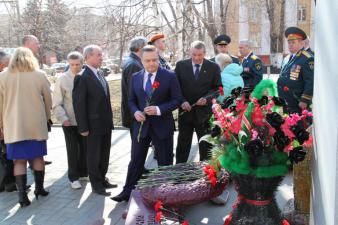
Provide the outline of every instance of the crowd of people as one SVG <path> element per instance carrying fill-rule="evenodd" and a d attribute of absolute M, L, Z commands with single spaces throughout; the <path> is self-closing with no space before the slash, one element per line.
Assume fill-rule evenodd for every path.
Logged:
<path fill-rule="evenodd" d="M 98 45 L 85 46 L 82 53 L 78 51 L 70 52 L 67 57 L 68 66 L 64 74 L 59 77 L 52 93 L 45 73 L 39 69 L 37 58 L 39 47 L 38 38 L 29 34 L 23 38 L 23 47 L 18 47 L 12 57 L 0 51 L 0 95 L 0 133 L 2 141 L 2 157 L 7 163 L 7 173 L 0 186 L 0 191 L 11 191 L 18 190 L 19 202 L 22 207 L 30 204 L 27 194 L 27 162 L 29 162 L 35 178 L 35 197 L 44 196 L 50 194 L 44 188 L 44 180 L 45 162 L 43 158 L 47 153 L 47 146 L 46 142 L 50 125 L 51 111 L 62 125 L 66 144 L 68 164 L 68 178 L 72 189 L 81 189 L 80 180 L 89 180 L 94 193 L 106 196 L 111 196 L 107 189 L 118 187 L 110 182 L 106 176 L 108 169 L 111 146 L 111 135 L 114 128 L 109 88 L 100 68 L 103 59 L 102 50 Z M 240 58 L 229 54 L 228 48 L 232 38 L 224 34 L 215 38 L 214 42 L 217 52 L 215 58 L 206 59 L 206 45 L 201 41 L 194 41 L 190 47 L 190 57 L 177 62 L 174 70 L 163 56 L 165 49 L 165 36 L 157 33 L 148 40 L 144 37 L 136 37 L 131 40 L 129 46 L 130 54 L 122 68 L 121 88 L 122 96 L 121 103 L 122 125 L 130 130 L 131 156 L 125 183 L 122 192 L 111 199 L 118 202 L 128 201 L 132 191 L 143 173 L 148 173 L 144 166 L 149 147 L 153 146 L 158 166 L 172 165 L 175 157 L 177 163 L 186 163 L 189 157 L 194 131 L 199 139 L 210 132 L 209 120 L 212 114 L 212 97 L 222 85 L 225 96 L 219 96 L 217 100 L 222 101 L 227 96 L 231 95 L 231 90 L 237 87 L 247 87 L 254 88 L 263 78 L 264 62 L 252 52 L 250 41 L 244 40 L 239 42 Z M 285 112 L 298 113 L 311 105 L 313 90 L 314 53 L 308 47 L 307 35 L 300 28 L 290 27 L 285 32 L 290 53 L 285 57 L 277 84 L 279 95 L 285 98 L 288 104 Z M 210 145 L 202 140 L 199 144 L 199 157 L 201 161 L 210 159 Z M 174 137 L 175 125 L 172 112 L 179 108 L 177 147 L 174 155 Z"/>

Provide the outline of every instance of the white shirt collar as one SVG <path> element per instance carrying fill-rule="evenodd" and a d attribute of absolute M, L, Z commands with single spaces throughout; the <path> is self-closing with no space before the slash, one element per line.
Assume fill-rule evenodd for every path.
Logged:
<path fill-rule="evenodd" d="M 252 51 L 250 51 L 248 55 L 243 58 L 246 59 L 252 54 Z"/>
<path fill-rule="evenodd" d="M 146 71 L 144 73 L 143 84 L 144 90 L 145 88 L 145 86 L 148 79 L 148 76 L 150 73 Z M 152 75 L 150 79 L 151 79 L 151 83 L 153 84 L 155 80 L 157 72 L 156 70 L 154 73 L 151 73 Z"/>
<path fill-rule="evenodd" d="M 196 68 L 195 64 L 196 65 L 192 60 L 192 64 L 194 71 Z M 201 64 L 197 64 L 201 66 L 198 68 L 201 69 L 202 65 L 204 61 L 204 59 Z"/>
<path fill-rule="evenodd" d="M 96 76 L 98 75 L 98 69 L 97 69 L 93 67 L 88 64 L 86 65 L 93 71 Z"/>

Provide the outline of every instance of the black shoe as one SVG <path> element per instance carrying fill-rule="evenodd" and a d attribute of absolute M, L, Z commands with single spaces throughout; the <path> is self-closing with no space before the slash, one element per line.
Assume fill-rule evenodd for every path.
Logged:
<path fill-rule="evenodd" d="M 111 198 L 113 200 L 117 202 L 120 202 L 124 201 L 128 202 L 130 197 L 130 195 L 126 194 L 123 192 L 120 193 L 120 194 Z"/>
<path fill-rule="evenodd" d="M 44 161 L 45 163 L 45 165 L 49 165 L 52 164 L 52 161 Z"/>
<path fill-rule="evenodd" d="M 107 189 L 115 188 L 119 185 L 115 184 L 112 184 L 107 181 L 109 180 L 105 180 L 103 183 L 103 187 Z"/>
<path fill-rule="evenodd" d="M 35 187 L 35 189 L 34 193 L 37 200 L 38 200 L 39 195 L 44 196 L 46 196 L 50 193 L 44 189 L 44 181 L 45 171 L 36 171 L 34 170 Z"/>
<path fill-rule="evenodd" d="M 4 192 L 5 190 L 4 186 L 0 186 L 0 192 Z"/>
<path fill-rule="evenodd" d="M 25 173 L 24 175 L 20 175 L 16 176 L 16 183 L 18 191 L 19 201 L 18 201 L 21 207 L 23 207 L 27 206 L 31 204 L 30 200 L 28 198 L 26 190 L 27 177 Z"/>
<path fill-rule="evenodd" d="M 95 190 L 93 188 L 93 192 L 99 195 L 106 196 L 110 196 L 110 192 L 106 192 L 106 190 L 105 189 L 101 189 Z"/>

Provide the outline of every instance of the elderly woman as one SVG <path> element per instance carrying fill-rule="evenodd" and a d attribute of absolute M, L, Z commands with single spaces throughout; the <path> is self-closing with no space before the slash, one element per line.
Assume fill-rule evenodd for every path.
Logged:
<path fill-rule="evenodd" d="M 235 63 L 232 63 L 232 60 L 230 56 L 226 54 L 221 53 L 217 55 L 215 59 L 216 63 L 220 66 L 221 70 L 221 75 L 222 83 L 224 91 L 224 96 L 220 96 L 218 100 L 222 101 L 224 97 L 228 96 L 231 95 L 231 91 L 235 88 L 240 87 L 244 88 L 244 83 L 241 74 L 243 71 L 243 67 Z"/>
<path fill-rule="evenodd" d="M 38 63 L 31 50 L 20 46 L 15 52 L 9 63 L 8 69 L 0 74 L 0 128 L 4 134 L 4 140 L 7 145 L 7 158 L 14 160 L 14 173 L 19 195 L 19 202 L 22 207 L 30 205 L 30 201 L 27 196 L 26 190 L 27 176 L 27 160 L 31 160 L 33 165 L 35 184 L 35 189 L 34 193 L 37 199 L 39 195 L 44 196 L 48 195 L 43 186 L 44 180 L 44 163 L 43 156 L 47 154 L 46 140 L 48 139 L 48 128 L 47 123 L 50 118 L 51 100 L 50 85 L 44 72 L 39 69 Z"/>

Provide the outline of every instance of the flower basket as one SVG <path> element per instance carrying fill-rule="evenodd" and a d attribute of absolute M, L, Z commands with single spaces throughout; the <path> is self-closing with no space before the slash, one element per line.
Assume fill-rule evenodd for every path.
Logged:
<path fill-rule="evenodd" d="M 234 206 L 234 210 L 228 217 L 224 224 L 225 225 L 278 225 L 287 224 L 287 222 L 282 218 L 280 210 L 277 205 L 275 198 L 275 194 L 278 187 L 283 178 L 284 177 L 258 178 L 252 175 L 235 175 L 232 177 L 234 182 L 238 193 L 238 197 L 237 202 Z"/>
<path fill-rule="evenodd" d="M 203 173 L 203 167 L 208 164 L 201 162 L 196 162 L 198 163 L 178 164 L 173 166 L 162 168 L 162 170 L 154 172 L 139 182 L 138 188 L 144 201 L 147 205 L 152 206 L 158 201 L 161 201 L 165 207 L 177 209 L 196 204 L 209 200 L 221 194 L 225 189 L 229 182 L 229 175 L 223 168 L 218 174 L 216 185 L 213 186 Z M 176 177 L 177 174 L 181 174 Z M 173 174 L 176 174 L 174 177 Z"/>
<path fill-rule="evenodd" d="M 282 179 L 287 172 L 290 165 L 304 160 L 306 153 L 306 148 L 312 144 L 312 137 L 309 127 L 312 122 L 312 112 L 303 109 L 302 114 L 285 114 L 284 109 L 288 107 L 287 102 L 283 99 L 278 97 L 276 83 L 271 80 L 262 80 L 254 90 L 237 88 L 232 91 L 231 96 L 226 97 L 222 102 L 213 101 L 213 109 L 214 117 L 211 121 L 213 129 L 210 135 L 202 138 L 213 145 L 213 161 L 220 165 L 230 173 L 235 182 L 238 193 L 238 200 L 234 207 L 234 211 L 227 217 L 224 225 L 266 225 L 289 224 L 281 215 L 275 200 L 275 193 Z"/>

